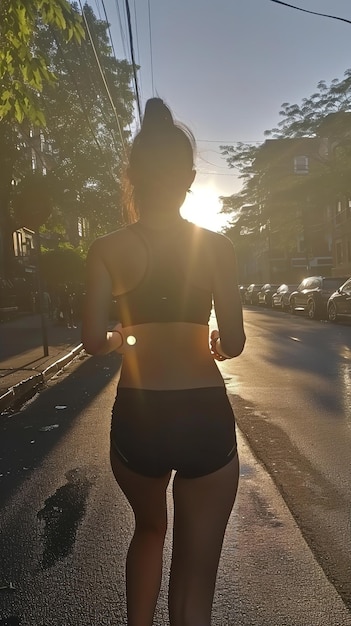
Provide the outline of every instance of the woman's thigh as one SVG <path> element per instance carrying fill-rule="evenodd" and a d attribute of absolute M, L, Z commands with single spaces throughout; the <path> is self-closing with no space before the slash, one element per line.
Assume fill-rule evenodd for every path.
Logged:
<path fill-rule="evenodd" d="M 189 572 L 193 566 L 198 569 L 217 568 L 219 558 L 226 526 L 236 498 L 239 476 L 239 467 L 238 454 L 226 465 L 220 469 L 208 475 L 193 479 L 189 479 L 176 475 L 173 484 L 174 510 L 174 547 L 182 561 L 188 563 Z"/>
<path fill-rule="evenodd" d="M 171 475 L 171 471 L 162 477 L 150 477 L 139 474 L 129 469 L 119 458 L 111 447 L 110 459 L 113 473 L 118 484 L 125 495 L 133 510 L 135 517 L 136 523 L 148 528 L 157 530 L 167 525 L 167 515 L 166 492 Z"/>

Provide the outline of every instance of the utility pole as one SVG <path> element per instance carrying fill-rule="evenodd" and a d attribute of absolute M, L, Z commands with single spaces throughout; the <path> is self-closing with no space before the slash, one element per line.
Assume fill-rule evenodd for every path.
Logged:
<path fill-rule="evenodd" d="M 303 231 L 304 239 L 305 251 L 306 269 L 309 274 L 310 271 L 310 265 L 309 242 L 309 235 L 308 212 L 308 205 L 303 207 L 302 214 Z"/>
<path fill-rule="evenodd" d="M 44 311 L 44 298 L 41 277 L 41 258 L 40 235 L 39 230 L 35 230 L 35 235 L 36 259 L 36 276 L 39 299 L 39 304 L 41 321 L 42 341 L 44 356 L 49 356 L 48 343 L 47 322 Z"/>

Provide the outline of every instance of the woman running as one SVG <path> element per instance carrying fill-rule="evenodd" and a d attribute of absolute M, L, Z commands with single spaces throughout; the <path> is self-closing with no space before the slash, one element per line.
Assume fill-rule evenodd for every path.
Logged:
<path fill-rule="evenodd" d="M 128 626 L 151 626 L 160 588 L 164 542 L 167 525 L 166 490 L 174 470 L 173 488 L 174 508 L 172 558 L 169 585 L 169 626 L 210 626 L 215 583 L 225 530 L 236 496 L 239 472 L 234 417 L 221 374 L 215 362 L 238 356 L 244 348 L 245 338 L 235 256 L 231 241 L 225 236 L 196 226 L 180 217 L 180 208 L 195 177 L 194 162 L 195 143 L 190 130 L 175 122 L 169 109 L 160 98 L 147 101 L 142 126 L 132 145 L 128 169 L 137 221 L 96 240 L 89 249 L 87 291 L 82 337 L 85 348 L 90 354 L 101 355 L 115 350 L 124 356 L 111 425 L 111 465 L 116 480 L 132 507 L 135 518 L 135 531 L 127 554 L 126 575 Z M 107 331 L 111 293 L 117 300 L 119 324 L 111 331 Z M 209 320 L 213 304 L 218 327 L 209 334 Z"/>

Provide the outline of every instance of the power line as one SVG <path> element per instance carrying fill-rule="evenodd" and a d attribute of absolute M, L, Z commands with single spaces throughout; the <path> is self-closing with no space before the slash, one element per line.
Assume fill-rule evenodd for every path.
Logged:
<path fill-rule="evenodd" d="M 119 5 L 118 0 L 115 0 L 115 2 L 117 13 L 118 18 L 122 44 L 123 49 L 125 58 L 127 59 L 128 57 L 126 46 L 126 40 L 122 24 L 122 21 L 120 9 Z"/>
<path fill-rule="evenodd" d="M 224 176 L 233 178 L 237 176 L 236 174 L 232 173 L 227 173 L 208 171 L 197 169 L 197 174 L 200 175 L 222 176 Z"/>
<path fill-rule="evenodd" d="M 282 1 L 280 0 L 270 0 L 270 1 L 287 7 L 307 13 L 311 14 L 341 21 L 351 24 L 351 20 L 333 15 L 326 14 L 313 11 L 301 8 Z"/>
<path fill-rule="evenodd" d="M 148 0 L 148 22 L 149 34 L 150 56 L 151 77 L 152 87 L 152 92 L 153 96 L 155 95 L 154 80 L 153 58 L 152 36 L 151 17 L 151 9 L 150 0 Z"/>
<path fill-rule="evenodd" d="M 81 107 L 82 112 L 92 136 L 95 143 L 102 157 L 106 162 L 110 175 L 114 182 L 116 182 L 116 179 L 114 175 L 110 164 L 107 160 L 103 150 L 94 130 L 87 110 L 82 96 L 79 89 L 77 82 L 74 77 L 68 65 L 60 43 L 57 38 L 55 33 L 52 30 L 52 33 L 56 43 L 58 51 L 60 54 L 70 80 L 74 87 L 76 91 Z M 102 109 L 101 111 L 104 118 L 104 115 Z M 89 77 L 90 78 L 89 72 L 87 73 Z M 92 81 L 93 86 L 94 88 L 94 84 Z M 116 149 L 116 143 L 115 146 Z"/>
<path fill-rule="evenodd" d="M 116 60 L 116 55 L 115 51 L 112 37 L 111 32 L 110 25 L 107 16 L 104 0 L 101 0 L 102 5 L 105 17 L 105 20 L 109 34 L 109 36 L 110 42 L 114 57 Z"/>
<path fill-rule="evenodd" d="M 104 2 L 104 0 L 101 0 L 104 12 L 105 18 L 106 27 L 109 33 L 109 37 L 114 58 L 117 64 L 118 62 L 115 50 L 109 21 L 107 13 Z M 123 46 L 125 58 L 127 59 L 127 54 L 125 44 L 125 40 L 124 33 L 122 27 L 121 17 L 119 11 L 118 0 L 116 0 L 117 11 L 118 11 L 119 22 L 121 34 Z M 132 134 L 131 128 L 129 123 L 128 125 L 129 130 Z M 116 142 L 113 136 L 113 140 L 116 148 Z M 95 85 L 93 84 L 93 85 L 95 89 Z M 100 16 L 100 9 L 99 14 Z M 116 150 L 118 153 L 117 149 Z"/>
<path fill-rule="evenodd" d="M 127 152 L 117 111 L 112 98 L 106 79 L 103 69 L 101 65 L 95 45 L 92 36 L 86 16 L 82 6 L 81 0 L 79 0 L 79 3 L 87 32 L 94 54 L 96 62 L 98 66 L 103 82 L 104 86 L 110 102 L 117 124 L 119 133 L 120 134 L 121 142 L 124 152 L 126 158 L 127 160 Z"/>
<path fill-rule="evenodd" d="M 101 19 L 101 15 L 100 8 L 98 4 L 98 0 L 95 0 L 96 10 L 97 8 L 99 18 Z"/>
<path fill-rule="evenodd" d="M 122 23 L 120 8 L 117 0 L 115 0 L 116 7 L 118 16 L 119 25 L 124 53 L 126 59 L 128 58 L 126 42 L 123 28 Z M 140 57 L 139 51 L 138 32 L 137 27 L 136 8 L 134 3 L 135 22 L 136 28 L 136 33 L 138 54 Z M 132 60 L 130 64 L 133 66 L 134 82 L 135 84 L 136 76 L 134 68 L 135 64 L 133 62 L 132 47 L 132 43 L 130 44 Z M 108 18 L 106 10 L 104 4 L 104 0 L 101 1 L 104 7 L 105 17 L 108 28 L 109 27 Z M 110 37 L 112 45 L 112 49 L 114 54 L 114 58 L 117 60 L 112 41 L 111 33 L 109 28 Z M 139 91 L 136 91 L 135 95 L 136 101 L 140 100 Z M 138 90 L 137 83 L 135 89 Z M 125 15 L 126 21 L 127 19 L 127 15 Z M 131 129 L 129 125 L 130 132 L 132 132 Z"/>
<path fill-rule="evenodd" d="M 131 54 L 133 73 L 134 80 L 138 112 L 139 114 L 139 119 L 140 125 L 142 120 L 142 112 L 140 98 L 138 83 L 136 71 L 136 66 L 134 54 L 133 36 L 132 31 L 130 10 L 129 1 L 125 0 L 125 5 L 126 9 L 129 37 Z"/>
<path fill-rule="evenodd" d="M 253 141 L 237 140 L 232 141 L 226 140 L 218 140 L 200 139 L 196 139 L 197 143 L 201 142 L 210 143 L 214 143 L 226 145 L 243 144 L 260 144 L 264 142 L 266 140 L 251 140 Z"/>
<path fill-rule="evenodd" d="M 221 169 L 228 169 L 228 166 L 220 165 L 214 163 L 209 161 L 199 154 L 196 156 L 202 161 L 214 167 Z"/>
<path fill-rule="evenodd" d="M 139 43 L 138 24 L 136 6 L 136 2 L 134 2 L 134 14 L 135 28 L 136 34 L 137 48 L 138 58 L 140 62 L 140 52 Z M 142 98 L 143 90 L 141 77 L 141 73 L 139 71 L 140 88 L 141 96 Z"/>

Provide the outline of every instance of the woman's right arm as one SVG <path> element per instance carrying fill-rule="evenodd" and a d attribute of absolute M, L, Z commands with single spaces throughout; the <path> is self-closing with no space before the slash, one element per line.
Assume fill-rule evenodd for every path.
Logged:
<path fill-rule="evenodd" d="M 84 304 L 84 308 L 82 328 L 82 342 L 87 352 L 93 355 L 104 355 L 115 350 L 121 352 L 123 351 L 124 338 L 121 325 L 119 325 L 112 331 L 108 331 L 109 311 L 112 289 L 111 278 L 103 259 L 102 247 L 103 243 L 101 239 L 95 241 L 90 248 L 87 257 L 87 270 L 86 293 Z"/>
<path fill-rule="evenodd" d="M 216 234 L 213 241 L 212 254 L 213 290 L 214 305 L 219 334 L 219 339 L 215 341 L 215 347 L 218 353 L 226 358 L 232 358 L 240 355 L 243 350 L 246 339 L 243 323 L 242 305 L 238 285 L 238 281 L 236 257 L 234 247 L 230 239 L 223 235 Z M 211 336 L 212 341 L 218 336 L 215 332 L 213 337 Z"/>

